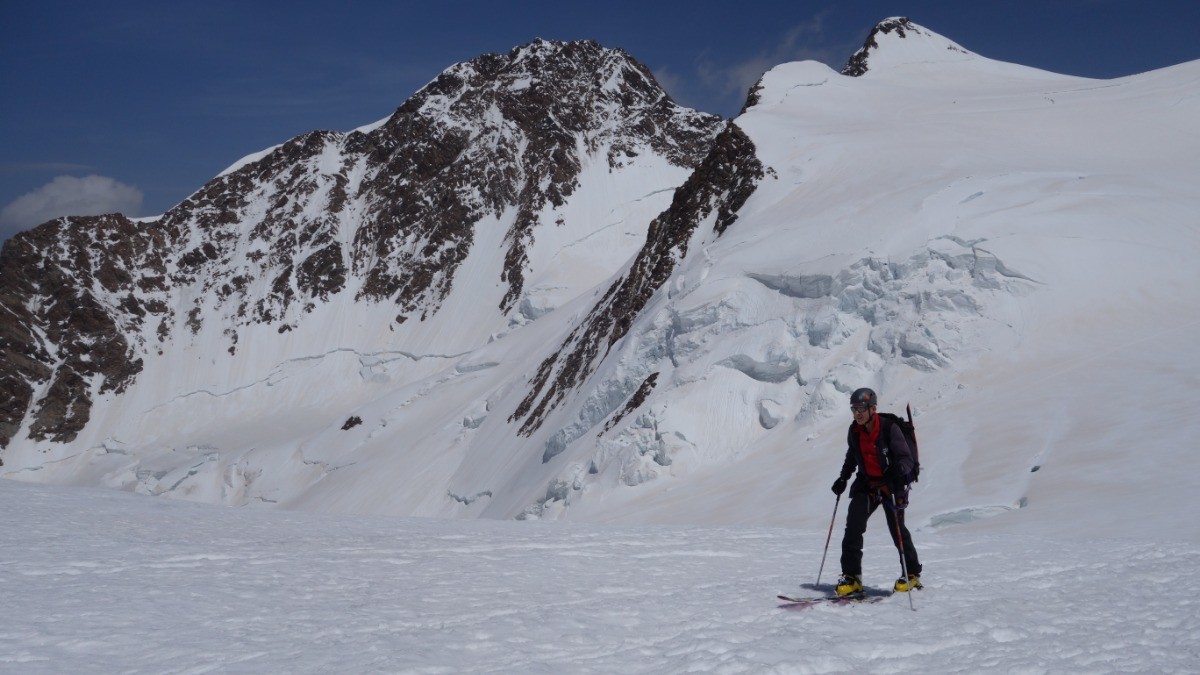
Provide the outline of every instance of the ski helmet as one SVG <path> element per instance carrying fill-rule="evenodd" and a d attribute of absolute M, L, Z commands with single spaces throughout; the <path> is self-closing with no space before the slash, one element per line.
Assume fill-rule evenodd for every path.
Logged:
<path fill-rule="evenodd" d="M 854 391 L 851 396 L 851 406 L 870 407 L 877 405 L 877 397 L 874 391 L 869 388 L 861 388 Z"/>

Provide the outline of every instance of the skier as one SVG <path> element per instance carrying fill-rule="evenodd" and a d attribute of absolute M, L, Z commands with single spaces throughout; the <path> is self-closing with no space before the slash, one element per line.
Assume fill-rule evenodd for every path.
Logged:
<path fill-rule="evenodd" d="M 880 504 L 884 504 L 887 523 L 892 538 L 899 551 L 898 526 L 903 538 L 903 554 L 906 565 L 907 577 L 902 574 L 893 587 L 897 593 L 922 588 L 919 576 L 922 568 L 914 545 L 903 518 L 907 497 L 907 483 L 915 462 L 900 427 L 877 415 L 877 396 L 870 388 L 860 388 L 851 394 L 851 408 L 854 421 L 848 430 L 848 448 L 840 476 L 832 486 L 832 491 L 839 496 L 844 492 L 852 472 L 857 468 L 857 475 L 850 489 L 850 500 L 841 554 L 842 575 L 836 587 L 836 595 L 843 596 L 862 593 L 861 572 L 863 541 L 868 519 Z"/>

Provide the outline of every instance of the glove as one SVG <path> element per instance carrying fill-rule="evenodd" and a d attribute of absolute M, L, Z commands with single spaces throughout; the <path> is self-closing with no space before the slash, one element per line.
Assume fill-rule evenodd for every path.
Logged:
<path fill-rule="evenodd" d="M 832 486 L 831 489 L 834 494 L 840 496 L 845 490 L 847 486 L 847 479 L 845 478 L 839 477 Z"/>

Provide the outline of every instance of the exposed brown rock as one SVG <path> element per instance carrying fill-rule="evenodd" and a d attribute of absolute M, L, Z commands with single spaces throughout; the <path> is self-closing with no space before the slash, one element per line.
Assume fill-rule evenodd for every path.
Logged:
<path fill-rule="evenodd" d="M 642 383 L 626 403 L 621 410 L 615 413 L 605 425 L 604 431 L 607 431 L 616 426 L 622 419 L 642 405 L 645 402 L 656 386 L 659 373 L 655 372 L 650 374 Z"/>
<path fill-rule="evenodd" d="M 906 38 L 906 30 L 915 30 L 907 16 L 883 21 L 873 27 L 862 47 L 853 54 L 840 74 L 855 77 L 860 77 L 870 69 L 868 63 L 871 52 L 879 47 L 876 38 L 880 33 L 887 34 L 895 31 L 900 38 Z"/>
<path fill-rule="evenodd" d="M 6 446 L 31 410 L 30 438 L 70 442 L 90 418 L 90 389 L 98 383 L 100 392 L 122 392 L 142 368 L 137 347 L 145 338 L 128 336 L 140 334 L 147 318 L 169 314 L 160 294 L 140 290 L 154 287 L 165 266 L 161 258 L 162 231 L 153 224 L 139 225 L 119 215 L 53 221 L 10 239 L 0 253 L 0 311 L 12 320 L 0 323 L 0 380 L 6 384 L 0 401 L 0 447 Z M 96 299 L 94 287 L 110 293 L 110 306 Z M 32 402 L 34 389 L 50 383 L 44 397 Z M 135 291 L 148 298 L 146 302 L 138 301 Z"/>

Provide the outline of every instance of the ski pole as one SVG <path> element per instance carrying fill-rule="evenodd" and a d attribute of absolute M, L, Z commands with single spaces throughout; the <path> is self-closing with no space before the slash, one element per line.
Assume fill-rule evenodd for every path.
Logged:
<path fill-rule="evenodd" d="M 838 494 L 835 501 L 835 506 L 832 517 L 821 563 L 818 574 L 817 580 L 815 585 L 819 587 L 819 584 L 823 569 L 825 563 L 834 525 L 836 519 L 836 515 L 840 501 L 840 494 Z"/>
<path fill-rule="evenodd" d="M 904 547 L 904 542 L 902 534 L 902 511 L 897 507 L 895 493 L 891 494 L 892 502 L 891 506 L 895 522 L 896 532 L 902 571 L 905 581 L 909 586 L 907 593 L 911 610 L 915 611 L 912 598 L 913 593 L 913 589 L 908 575 Z"/>

